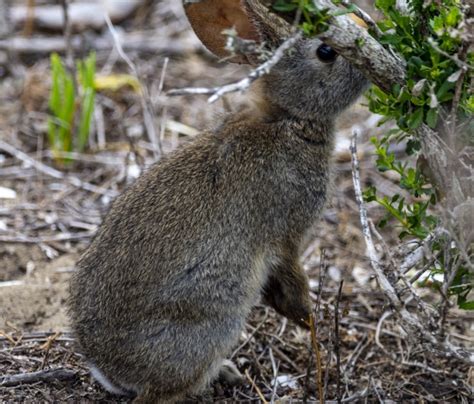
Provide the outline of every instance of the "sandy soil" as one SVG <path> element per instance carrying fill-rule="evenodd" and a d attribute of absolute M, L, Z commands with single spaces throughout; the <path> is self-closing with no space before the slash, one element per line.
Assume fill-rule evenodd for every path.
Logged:
<path fill-rule="evenodd" d="M 2 262 L 7 271 L 2 273 L 6 280 L 17 281 L 18 285 L 5 286 L 0 289 L 0 329 L 14 328 L 33 331 L 59 331 L 67 329 L 66 304 L 68 289 L 68 281 L 78 255 L 74 253 L 67 253 L 51 261 L 47 259 L 37 246 L 27 246 L 18 244 L 4 246 L 0 254 Z"/>

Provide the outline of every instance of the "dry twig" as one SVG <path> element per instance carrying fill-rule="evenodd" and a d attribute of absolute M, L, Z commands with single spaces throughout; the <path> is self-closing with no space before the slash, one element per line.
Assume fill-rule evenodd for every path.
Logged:
<path fill-rule="evenodd" d="M 302 33 L 297 31 L 280 45 L 266 62 L 259 66 L 246 77 L 234 83 L 233 83 L 219 87 L 205 88 L 192 88 L 174 89 L 167 92 L 167 94 L 171 96 L 186 95 L 200 95 L 198 94 L 210 95 L 208 102 L 212 103 L 216 101 L 224 95 L 229 93 L 247 90 L 254 81 L 270 72 L 273 67 L 277 64 L 288 50 L 292 48 L 297 41 L 302 37 Z"/>
<path fill-rule="evenodd" d="M 255 383 L 255 382 L 250 375 L 248 371 L 248 369 L 245 370 L 245 375 L 248 380 L 257 393 L 261 400 L 264 404 L 268 404 L 268 402 L 265 398 L 265 397 L 259 388 Z"/>
<path fill-rule="evenodd" d="M 342 295 L 343 280 L 340 281 L 339 287 L 335 305 L 335 313 L 334 317 L 335 321 L 335 327 L 334 331 L 335 337 L 334 347 L 336 358 L 336 367 L 337 377 L 336 381 L 337 385 L 336 387 L 337 397 L 337 402 L 340 403 L 342 397 L 340 387 L 340 381 L 341 377 L 340 370 L 340 347 L 339 324 L 339 305 Z"/>
<path fill-rule="evenodd" d="M 116 49 L 120 56 L 127 64 L 138 82 L 141 83 L 140 87 L 141 100 L 144 122 L 150 142 L 154 145 L 155 149 L 154 152 L 156 160 L 157 159 L 162 156 L 163 152 L 161 140 L 156 131 L 154 124 L 155 121 L 154 116 L 153 108 L 148 88 L 142 84 L 136 66 L 131 60 L 125 52 L 122 46 L 120 36 L 109 17 L 106 13 L 104 17 L 108 28 L 112 35 Z"/>
<path fill-rule="evenodd" d="M 63 381 L 75 379 L 77 375 L 77 371 L 69 370 L 62 368 L 47 370 L 43 370 L 35 372 L 25 373 L 13 375 L 4 376 L 0 378 L 0 387 L 8 387 L 15 386 L 21 384 L 31 384 L 39 382 L 50 382 L 54 380 L 59 380 Z"/>
<path fill-rule="evenodd" d="M 311 315 L 309 320 L 311 335 L 311 341 L 312 347 L 316 357 L 317 376 L 316 380 L 316 384 L 318 388 L 319 396 L 320 403 L 324 404 L 324 390 L 323 392 L 322 367 L 321 356 L 319 348 L 319 344 L 317 338 L 316 328 L 315 321 L 315 314 Z"/>
<path fill-rule="evenodd" d="M 39 172 L 54 178 L 67 181 L 72 185 L 78 188 L 81 188 L 85 190 L 114 198 L 118 195 L 115 191 L 102 188 L 82 181 L 78 178 L 70 175 L 65 175 L 64 173 L 46 165 L 32 158 L 25 153 L 17 149 L 16 148 L 0 139 L 0 149 L 6 152 L 24 163 L 33 167 Z"/>

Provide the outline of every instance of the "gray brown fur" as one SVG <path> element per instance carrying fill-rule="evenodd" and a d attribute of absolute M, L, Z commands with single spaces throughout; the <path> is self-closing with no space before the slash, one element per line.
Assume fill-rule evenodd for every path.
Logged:
<path fill-rule="evenodd" d="M 333 140 L 333 122 L 337 114 L 357 98 L 368 83 L 361 74 L 340 57 L 332 64 L 321 63 L 314 54 L 319 41 L 315 39 L 302 41 L 256 87 L 259 107 L 229 117 L 214 131 L 203 134 L 155 164 L 115 201 L 92 243 L 80 260 L 71 284 L 70 315 L 79 346 L 86 358 L 116 386 L 138 394 L 137 402 L 175 402 L 186 394 L 198 392 L 217 376 L 221 364 L 236 343 L 251 309 L 262 297 L 282 314 L 304 326 L 311 309 L 307 278 L 298 261 L 302 244 L 318 219 L 326 200 Z M 259 17 L 251 11 L 256 0 L 246 0 L 246 11 L 255 21 Z M 258 32 L 265 31 L 265 21 L 258 20 Z"/>

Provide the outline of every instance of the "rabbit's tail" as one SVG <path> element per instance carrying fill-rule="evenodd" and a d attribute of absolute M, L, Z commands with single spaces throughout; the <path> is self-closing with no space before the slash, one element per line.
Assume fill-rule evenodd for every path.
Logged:
<path fill-rule="evenodd" d="M 136 397 L 137 393 L 136 391 L 120 386 L 111 382 L 109 378 L 106 377 L 102 371 L 93 364 L 89 364 L 91 374 L 95 380 L 96 380 L 109 392 L 116 395 L 126 396 L 127 397 L 132 398 Z"/>

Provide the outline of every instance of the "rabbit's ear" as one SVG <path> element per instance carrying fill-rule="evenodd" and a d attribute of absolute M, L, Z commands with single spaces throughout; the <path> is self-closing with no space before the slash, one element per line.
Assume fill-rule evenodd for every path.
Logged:
<path fill-rule="evenodd" d="M 227 29 L 235 28 L 239 37 L 244 39 L 258 41 L 260 39 L 255 27 L 251 22 L 240 0 L 183 0 L 185 12 L 194 31 L 203 44 L 213 53 L 219 57 L 227 57 L 231 54 L 225 49 L 226 39 L 222 32 Z M 247 58 L 243 55 L 237 55 L 229 61 L 240 63 L 248 63 Z"/>
<path fill-rule="evenodd" d="M 242 0 L 249 19 L 257 32 L 260 40 L 259 42 L 264 42 L 268 47 L 273 49 L 278 47 L 282 42 L 293 33 L 292 26 L 285 20 L 269 10 L 262 4 L 260 0 Z"/>
<path fill-rule="evenodd" d="M 284 39 L 291 34 L 291 25 L 284 20 L 268 10 L 259 0 L 183 0 L 185 12 L 192 27 L 196 34 L 205 46 L 218 57 L 229 57 L 229 53 L 225 48 L 226 39 L 222 32 L 226 29 L 234 28 L 240 38 L 255 41 L 259 43 L 263 42 L 271 48 L 278 47 Z M 231 58 L 230 62 L 247 63 L 253 59 L 250 55 L 238 55 Z"/>

